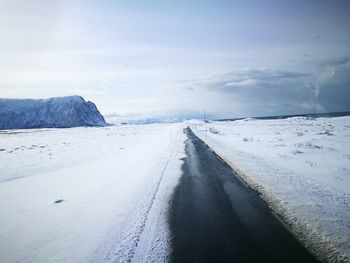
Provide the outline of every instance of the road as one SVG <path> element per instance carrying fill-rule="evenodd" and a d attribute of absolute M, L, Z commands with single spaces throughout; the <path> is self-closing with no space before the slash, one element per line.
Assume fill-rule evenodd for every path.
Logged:
<path fill-rule="evenodd" d="M 171 262 L 301 262 L 312 262 L 316 261 L 307 251 L 288 231 L 257 193 L 240 180 L 237 174 L 188 128 L 184 130 L 188 137 L 186 144 L 186 152 L 187 156 L 182 167 L 183 173 L 179 184 L 175 190 L 171 203 L 169 218 L 172 251 L 170 257 Z"/>

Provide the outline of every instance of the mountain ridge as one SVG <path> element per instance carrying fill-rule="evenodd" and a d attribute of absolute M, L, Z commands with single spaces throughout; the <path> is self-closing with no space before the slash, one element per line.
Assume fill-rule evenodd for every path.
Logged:
<path fill-rule="evenodd" d="M 64 128 L 84 126 L 104 126 L 108 125 L 94 103 L 90 101 L 86 101 L 83 97 L 76 95 L 72 96 L 60 97 L 55 97 L 44 99 L 0 99 L 0 129 L 17 129 L 40 128 Z"/>

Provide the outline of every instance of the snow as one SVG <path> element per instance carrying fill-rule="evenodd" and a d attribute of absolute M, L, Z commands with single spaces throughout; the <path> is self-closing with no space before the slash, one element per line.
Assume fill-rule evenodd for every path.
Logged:
<path fill-rule="evenodd" d="M 188 123 L 192 129 L 202 140 L 235 169 L 238 173 L 250 186 L 259 191 L 274 211 L 286 222 L 293 233 L 312 251 L 322 260 L 330 261 L 350 258 L 350 130 L 350 116 L 331 118 L 311 118 L 297 117 L 281 120 L 260 120 L 248 119 L 236 121 L 206 123 L 198 121 L 192 121 Z"/>
<path fill-rule="evenodd" d="M 175 124 L 129 125 L 101 127 L 84 127 L 65 129 L 40 129 L 0 131 L 0 257 L 3 262 L 168 262 L 170 241 L 167 219 L 169 201 L 181 175 L 181 158 L 185 157 L 184 146 L 185 136 L 182 131 L 187 125 L 218 154 L 235 169 L 250 186 L 256 189 L 299 239 L 322 260 L 340 260 L 350 256 L 350 117 L 324 118 L 311 118 L 296 117 L 282 120 L 263 120 L 247 119 L 238 121 L 206 123 L 194 120 Z"/>
<path fill-rule="evenodd" d="M 184 157 L 184 143 L 183 124 L 156 124 L 152 125 L 130 125 L 90 128 L 14 130 L 0 132 L 0 214 L 0 256 L 2 262 L 148 262 L 154 260 L 158 262 L 167 261 L 170 241 L 166 220 L 169 200 L 181 174 L 182 157 Z"/>
<path fill-rule="evenodd" d="M 68 96 L 66 97 L 58 97 L 46 99 L 0 99 L 0 129 L 11 129 L 34 128 L 60 128 L 86 126 L 105 126 L 107 125 L 103 117 L 98 110 L 94 103 L 88 101 L 86 102 L 81 96 Z"/>

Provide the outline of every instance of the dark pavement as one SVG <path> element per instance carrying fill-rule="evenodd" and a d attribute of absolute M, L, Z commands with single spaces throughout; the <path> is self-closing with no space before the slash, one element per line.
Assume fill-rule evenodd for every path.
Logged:
<path fill-rule="evenodd" d="M 188 128 L 184 131 L 187 135 L 186 148 L 187 156 L 184 160 L 182 177 L 174 193 L 169 214 L 169 221 L 172 245 L 171 262 L 263 262 L 315 262 L 315 260 L 305 249 L 287 230 L 273 214 L 266 204 L 255 191 L 246 186 L 226 163 L 220 158 Z"/>

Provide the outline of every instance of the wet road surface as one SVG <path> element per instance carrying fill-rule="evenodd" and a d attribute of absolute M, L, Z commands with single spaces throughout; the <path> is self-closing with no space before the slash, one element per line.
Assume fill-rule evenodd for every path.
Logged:
<path fill-rule="evenodd" d="M 182 168 L 183 174 L 179 184 L 175 190 L 171 204 L 169 218 L 172 252 L 170 256 L 171 262 L 299 262 L 315 262 L 315 260 L 306 250 L 286 229 L 283 225 L 273 214 L 266 204 L 255 191 L 246 186 L 226 163 L 222 160 L 188 128 L 184 130 L 188 137 L 186 144 L 186 157 Z"/>

